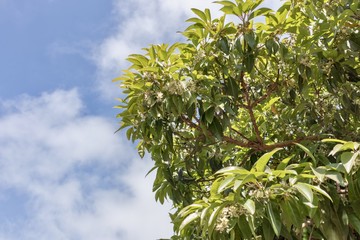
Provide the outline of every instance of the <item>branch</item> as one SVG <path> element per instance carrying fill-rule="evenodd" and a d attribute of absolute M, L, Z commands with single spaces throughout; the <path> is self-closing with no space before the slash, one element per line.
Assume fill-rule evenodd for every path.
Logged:
<path fill-rule="evenodd" d="M 268 151 L 272 150 L 276 148 L 280 148 L 285 147 L 292 145 L 296 143 L 300 143 L 300 142 L 309 140 L 311 141 L 318 140 L 322 139 L 318 136 L 310 136 L 306 137 L 298 138 L 297 139 L 285 141 L 284 142 L 276 143 L 268 145 L 264 145 L 262 146 L 262 150 Z"/>
<path fill-rule="evenodd" d="M 199 126 L 193 122 L 187 117 L 183 115 L 180 116 L 181 120 L 182 120 L 189 126 L 196 129 L 201 129 L 200 126 Z M 200 121 L 196 119 L 198 123 Z"/>
<path fill-rule="evenodd" d="M 243 137 L 247 140 L 246 141 L 242 141 L 235 139 L 232 138 L 228 136 L 223 136 L 223 138 L 222 140 L 228 143 L 234 144 L 241 147 L 254 149 L 261 150 L 261 146 L 255 142 L 251 141 L 249 141 L 245 136 Z M 181 118 L 187 125 L 198 130 L 202 130 L 200 126 L 191 121 L 190 119 L 183 115 L 182 114 Z M 208 133 L 211 137 L 213 135 L 209 130 Z"/>
<path fill-rule="evenodd" d="M 224 135 L 223 140 L 228 143 L 234 144 L 241 147 L 253 149 L 259 151 L 263 150 L 262 149 L 261 145 L 257 143 L 252 141 L 248 142 L 245 143 L 245 142 L 237 140 L 227 136 L 225 136 Z"/>
<path fill-rule="evenodd" d="M 266 93 L 258 99 L 251 104 L 251 108 L 253 108 L 270 96 L 272 92 L 274 92 L 278 86 L 277 82 L 278 82 L 280 74 L 279 69 L 278 71 L 277 78 L 275 82 L 273 82 L 270 84 L 268 89 Z"/>
<path fill-rule="evenodd" d="M 239 135 L 247 141 L 250 142 L 252 141 L 243 134 L 237 130 L 233 128 L 230 128 L 230 129 Z"/>
<path fill-rule="evenodd" d="M 300 143 L 304 141 L 314 141 L 322 139 L 318 136 L 309 136 L 307 137 L 297 138 L 297 139 L 285 141 L 268 145 L 255 142 L 249 142 L 245 144 L 242 142 L 228 137 L 224 137 L 224 141 L 243 147 L 249 148 L 254 150 L 257 151 L 270 151 L 276 148 L 281 148 L 293 145 L 296 143 Z"/>
<path fill-rule="evenodd" d="M 228 136 L 223 136 L 223 141 L 242 147 L 252 149 L 256 151 L 270 151 L 276 148 L 281 148 L 285 147 L 290 146 L 296 143 L 300 143 L 304 141 L 314 141 L 322 139 L 318 136 L 310 136 L 298 138 L 293 140 L 289 140 L 281 142 L 268 145 L 267 145 L 262 142 L 257 142 L 251 141 L 242 134 L 239 132 L 235 130 L 238 133 L 247 140 L 246 142 L 232 138 Z M 199 126 L 186 117 L 185 116 L 181 116 L 181 118 L 187 125 L 196 129 L 201 130 L 200 126 Z M 213 134 L 209 131 L 208 131 L 211 136 Z"/>
<path fill-rule="evenodd" d="M 246 109 L 248 110 L 253 127 L 256 135 L 257 141 L 262 144 L 263 144 L 263 140 L 260 133 L 259 129 L 257 125 L 253 110 L 251 100 L 249 96 L 248 89 L 248 87 L 244 79 L 243 78 L 244 74 L 242 72 L 241 77 L 241 79 L 240 79 L 245 99 L 247 104 Z"/>

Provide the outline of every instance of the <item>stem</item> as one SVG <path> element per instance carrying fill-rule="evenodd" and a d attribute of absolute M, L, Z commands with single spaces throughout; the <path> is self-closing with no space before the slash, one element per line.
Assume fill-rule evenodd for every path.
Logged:
<path fill-rule="evenodd" d="M 240 80 L 243 91 L 244 96 L 247 104 L 246 109 L 248 110 L 253 127 L 256 135 L 257 141 L 261 144 L 263 144 L 263 140 L 260 133 L 254 114 L 252 105 L 248 90 L 248 86 L 245 81 L 243 77 L 244 75 L 244 73 L 242 72 Z"/>
<path fill-rule="evenodd" d="M 303 141 L 312 140 L 320 140 L 320 137 L 318 136 L 307 136 L 309 137 L 296 138 L 298 139 L 290 140 L 278 143 L 268 145 L 264 145 L 262 149 L 265 150 L 269 151 L 275 149 L 275 148 L 279 148 L 289 146 L 294 144 L 295 143 L 299 143 Z"/>
<path fill-rule="evenodd" d="M 278 69 L 277 77 L 276 81 L 271 83 L 268 88 L 267 92 L 262 96 L 258 99 L 254 101 L 251 105 L 252 109 L 253 108 L 259 104 L 261 102 L 270 96 L 272 92 L 274 92 L 278 86 L 277 82 L 278 82 L 280 74 L 279 70 Z M 262 74 L 262 75 L 266 77 L 266 76 Z"/>
<path fill-rule="evenodd" d="M 239 135 L 243 138 L 248 142 L 250 142 L 252 141 L 243 134 L 237 130 L 233 128 L 230 128 L 230 129 Z"/>

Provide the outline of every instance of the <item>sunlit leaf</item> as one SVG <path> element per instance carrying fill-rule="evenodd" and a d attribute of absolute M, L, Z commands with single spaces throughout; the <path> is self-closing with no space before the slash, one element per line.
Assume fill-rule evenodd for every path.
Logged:
<path fill-rule="evenodd" d="M 307 184 L 299 182 L 297 183 L 292 187 L 294 187 L 307 199 L 310 203 L 313 202 L 313 193 L 311 187 Z"/>
<path fill-rule="evenodd" d="M 187 216 L 182 222 L 179 228 L 179 230 L 180 232 L 191 223 L 197 219 L 199 218 L 199 213 L 197 212 L 193 213 L 192 213 Z"/>
<path fill-rule="evenodd" d="M 253 200 L 249 199 L 248 198 L 244 205 L 244 207 L 248 210 L 251 215 L 254 215 L 255 213 L 256 208 L 255 210 L 255 204 Z"/>
<path fill-rule="evenodd" d="M 341 161 L 343 164 L 347 172 L 350 173 L 352 169 L 356 162 L 357 157 L 358 159 L 359 153 L 360 152 L 351 153 L 353 152 L 345 152 L 341 154 Z"/>
<path fill-rule="evenodd" d="M 296 145 L 302 149 L 309 157 L 311 157 L 314 162 L 316 162 L 316 160 L 314 156 L 313 155 L 310 150 L 301 144 L 299 143 L 295 143 L 295 145 Z"/>
<path fill-rule="evenodd" d="M 281 148 L 276 148 L 270 152 L 267 153 L 260 157 L 256 162 L 253 167 L 256 171 L 263 172 L 265 170 L 265 166 L 266 166 L 270 159 L 277 151 L 281 150 Z"/>

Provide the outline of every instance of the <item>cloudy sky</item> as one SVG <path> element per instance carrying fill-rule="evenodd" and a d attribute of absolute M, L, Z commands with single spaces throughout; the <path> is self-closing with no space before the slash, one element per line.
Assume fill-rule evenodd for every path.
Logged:
<path fill-rule="evenodd" d="M 152 164 L 149 159 L 139 159 L 132 145 L 126 139 L 122 133 L 114 134 L 118 126 L 117 112 L 112 107 L 117 104 L 115 98 L 121 96 L 121 92 L 111 80 L 119 75 L 127 66 L 125 59 L 128 54 L 141 52 L 141 48 L 153 43 L 173 42 L 182 39 L 176 32 L 185 29 L 185 21 L 190 15 L 190 7 L 218 9 L 210 0 L 36 0 L 0 0 L 0 229 L 0 240 L 100 240 L 116 240 L 154 239 L 171 237 L 172 229 L 168 216 L 169 204 L 163 206 L 155 202 L 151 190 L 153 176 L 144 177 Z M 276 8 L 279 4 L 274 0 L 266 2 Z"/>

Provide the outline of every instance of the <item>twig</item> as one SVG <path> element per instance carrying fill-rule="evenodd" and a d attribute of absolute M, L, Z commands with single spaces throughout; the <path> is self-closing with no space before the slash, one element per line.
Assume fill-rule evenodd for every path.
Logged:
<path fill-rule="evenodd" d="M 248 110 L 253 127 L 256 135 L 256 137 L 259 143 L 263 144 L 263 140 L 262 138 L 258 127 L 256 121 L 253 111 L 251 100 L 249 96 L 248 89 L 248 87 L 246 83 L 243 78 L 244 77 L 244 73 L 242 71 L 241 75 L 240 80 L 243 91 L 244 96 L 247 104 L 246 109 Z"/>
<path fill-rule="evenodd" d="M 231 130 L 235 132 L 239 135 L 246 140 L 248 141 L 246 142 L 250 142 L 252 141 L 243 134 L 237 130 L 233 128 L 230 128 Z"/>
<path fill-rule="evenodd" d="M 316 140 L 320 140 L 320 137 L 318 136 L 307 136 L 309 137 L 296 138 L 298 139 L 290 140 L 278 143 L 268 145 L 264 145 L 262 146 L 262 150 L 268 150 L 266 151 L 272 150 L 276 148 L 279 148 L 289 146 L 294 144 L 295 143 L 300 143 L 300 142 L 309 140 L 312 141 Z"/>

